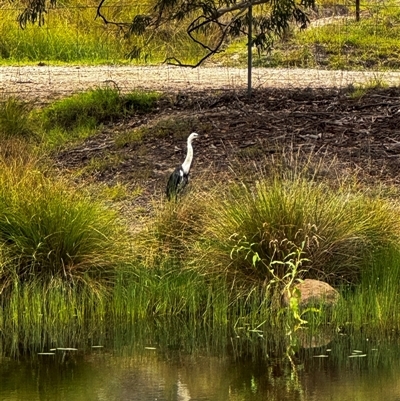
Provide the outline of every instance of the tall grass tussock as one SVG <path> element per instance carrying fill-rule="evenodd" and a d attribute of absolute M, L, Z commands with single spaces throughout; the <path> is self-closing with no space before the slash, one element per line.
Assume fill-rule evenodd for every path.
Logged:
<path fill-rule="evenodd" d="M 207 225 L 207 233 L 213 244 L 209 253 L 210 267 L 223 266 L 229 274 L 259 281 L 268 280 L 268 272 L 262 264 L 270 265 L 276 259 L 281 260 L 292 251 L 291 246 L 299 247 L 305 242 L 304 257 L 310 260 L 307 266 L 307 276 L 324 279 L 333 283 L 343 280 L 358 282 L 363 268 L 363 259 L 374 254 L 377 250 L 396 243 L 399 239 L 399 221 L 395 216 L 396 210 L 389 202 L 379 198 L 372 198 L 361 190 L 355 190 L 344 186 L 339 189 L 330 187 L 327 183 L 310 181 L 298 176 L 293 180 L 283 180 L 276 177 L 265 177 L 258 181 L 254 187 L 238 184 L 229 189 L 227 194 L 210 208 L 210 219 Z M 262 261 L 257 267 L 253 265 L 246 252 L 231 254 L 233 248 L 247 242 L 252 250 L 258 253 Z"/>
<path fill-rule="evenodd" d="M 15 281 L 28 282 L 36 280 L 44 284 L 61 277 L 72 285 L 82 282 L 92 283 L 106 281 L 115 274 L 115 268 L 124 257 L 123 250 L 124 246 L 123 226 L 114 212 L 68 184 L 61 179 L 55 179 L 39 171 L 35 163 L 21 164 L 16 161 L 6 163 L 1 159 L 0 178 L 0 240 L 3 259 L 0 274 L 0 281 L 3 289 Z"/>
<path fill-rule="evenodd" d="M 36 134 L 33 121 L 30 114 L 31 110 L 29 103 L 24 102 L 15 97 L 10 97 L 0 102 L 0 139 L 5 140 L 16 138 L 27 140 L 35 138 Z"/>
<path fill-rule="evenodd" d="M 115 212 L 83 190 L 72 185 L 26 156 L 18 158 L 14 153 L 13 157 L 0 157 L 0 325 L 5 346 L 12 353 L 30 349 L 42 349 L 50 344 L 73 344 L 95 334 L 104 332 L 106 305 L 123 265 L 130 261 L 130 249 L 125 225 Z"/>

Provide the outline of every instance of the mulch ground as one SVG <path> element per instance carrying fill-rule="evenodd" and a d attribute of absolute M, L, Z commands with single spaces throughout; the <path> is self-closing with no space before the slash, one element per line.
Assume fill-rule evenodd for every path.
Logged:
<path fill-rule="evenodd" d="M 327 161 L 335 159 L 347 174 L 362 173 L 363 178 L 373 184 L 382 181 L 399 182 L 400 156 L 400 88 L 369 90 L 363 97 L 354 98 L 348 90 L 287 90 L 265 89 L 254 92 L 250 99 L 246 93 L 227 91 L 182 93 L 167 95 L 160 100 L 157 109 L 147 114 L 138 114 L 125 121 L 114 122 L 104 126 L 100 133 L 81 144 L 63 151 L 54 156 L 55 163 L 65 171 L 82 170 L 84 179 L 111 184 L 118 182 L 127 183 L 133 188 L 139 186 L 144 189 L 142 196 L 137 198 L 137 202 L 143 203 L 147 197 L 164 190 L 169 173 L 184 160 L 186 149 L 186 137 L 194 130 L 201 135 L 194 144 L 195 158 L 191 173 L 192 185 L 196 185 L 196 177 L 233 177 L 232 166 L 247 168 L 258 164 L 262 168 L 268 168 L 268 160 L 276 159 L 284 150 L 305 156 L 309 154 L 319 155 Z M 148 131 L 141 141 L 129 141 L 121 144 L 120 136 L 144 126 Z"/>

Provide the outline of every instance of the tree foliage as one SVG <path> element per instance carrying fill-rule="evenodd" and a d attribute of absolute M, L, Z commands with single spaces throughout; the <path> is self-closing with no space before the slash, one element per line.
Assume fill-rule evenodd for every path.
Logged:
<path fill-rule="evenodd" d="M 223 50 L 228 40 L 247 34 L 250 21 L 248 11 L 251 5 L 255 11 L 251 20 L 252 28 L 252 39 L 248 45 L 255 46 L 261 51 L 270 50 L 274 37 L 282 35 L 288 28 L 293 23 L 304 29 L 309 22 L 307 10 L 314 6 L 315 0 L 149 0 L 147 8 L 143 13 L 133 15 L 131 21 L 121 21 L 110 18 L 105 10 L 109 0 L 99 0 L 96 17 L 101 19 L 104 23 L 116 26 L 127 35 L 143 35 L 150 41 L 155 32 L 170 24 L 187 24 L 186 31 L 190 39 L 202 47 L 206 54 L 195 64 L 190 66 L 195 67 L 211 56 Z M 28 5 L 19 17 L 20 26 L 24 27 L 28 21 L 34 23 L 43 24 L 46 11 L 46 5 L 54 5 L 56 0 L 28 0 Z M 176 57 L 165 60 L 170 64 L 187 65 L 182 63 Z M 131 51 L 131 57 L 140 53 L 140 49 L 136 48 Z"/>
<path fill-rule="evenodd" d="M 45 21 L 44 17 L 47 12 L 47 8 L 56 5 L 56 0 L 28 0 L 24 3 L 25 7 L 18 17 L 18 21 L 21 27 L 21 28 L 25 28 L 28 22 L 34 23 L 38 23 L 39 26 L 43 25 Z"/>

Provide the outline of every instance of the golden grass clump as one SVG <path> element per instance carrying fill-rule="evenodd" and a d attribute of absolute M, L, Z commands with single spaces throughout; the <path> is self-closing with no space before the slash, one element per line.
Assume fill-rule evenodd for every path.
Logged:
<path fill-rule="evenodd" d="M 327 183 L 298 176 L 290 178 L 272 177 L 262 177 L 252 186 L 241 184 L 235 184 L 209 205 L 205 226 L 209 245 L 206 268 L 227 273 L 233 277 L 262 282 L 269 281 L 268 272 L 272 262 L 282 260 L 295 249 L 304 249 L 305 269 L 304 276 L 324 279 L 332 282 L 343 281 L 357 281 L 363 268 L 363 263 L 369 258 L 373 258 L 375 251 L 391 244 L 397 244 L 399 240 L 398 206 L 378 195 L 371 197 L 366 190 L 352 188 L 343 182 L 339 188 L 331 186 Z M 261 258 L 256 264 L 251 257 L 256 254 Z M 242 252 L 231 252 L 239 247 Z M 287 272 L 283 271 L 277 274 L 282 276 Z"/>
<path fill-rule="evenodd" d="M 112 278 L 118 265 L 126 258 L 126 239 L 124 235 L 124 228 L 114 212 L 76 188 L 73 187 L 60 178 L 55 179 L 39 170 L 35 162 L 20 163 L 16 160 L 9 162 L 0 159 L 0 242 L 2 249 L 0 279 L 3 288 L 16 279 L 24 281 L 38 280 L 45 283 L 59 277 L 69 282 L 107 281 Z"/>
<path fill-rule="evenodd" d="M 184 261 L 188 261 L 192 259 L 194 250 L 198 241 L 204 231 L 204 216 L 206 213 L 205 207 L 209 204 L 205 201 L 206 195 L 201 193 L 194 188 L 189 188 L 191 189 L 176 202 L 169 202 L 163 197 L 159 200 L 153 200 L 154 213 L 148 221 L 143 230 L 138 233 L 133 240 L 135 250 L 138 255 L 140 255 L 146 265 L 151 267 L 167 260 Z"/>

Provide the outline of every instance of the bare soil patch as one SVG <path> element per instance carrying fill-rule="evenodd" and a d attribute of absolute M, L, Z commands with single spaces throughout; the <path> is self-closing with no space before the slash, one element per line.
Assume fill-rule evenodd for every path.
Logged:
<path fill-rule="evenodd" d="M 158 109 L 147 115 L 137 115 L 127 120 L 104 126 L 100 133 L 81 144 L 54 155 L 54 161 L 64 171 L 87 171 L 81 176 L 86 180 L 106 183 L 111 185 L 117 182 L 127 183 L 130 187 L 141 186 L 145 192 L 134 201 L 143 205 L 151 195 L 163 192 L 170 172 L 184 160 L 186 149 L 186 137 L 194 130 L 201 135 L 194 144 L 195 154 L 191 185 L 202 185 L 211 178 L 222 179 L 234 178 L 231 167 L 242 169 L 264 168 L 268 170 L 268 165 L 272 158 L 278 158 L 283 149 L 299 152 L 306 156 L 311 153 L 319 155 L 329 161 L 336 157 L 342 174 L 361 172 L 364 179 L 373 185 L 385 181 L 398 184 L 400 164 L 400 88 L 369 91 L 361 98 L 353 99 L 346 90 L 330 89 L 263 89 L 255 91 L 250 99 L 245 92 L 224 91 L 213 93 L 199 91 L 165 95 L 158 105 Z M 121 144 L 121 137 L 143 126 L 148 130 L 140 141 L 127 141 Z"/>

